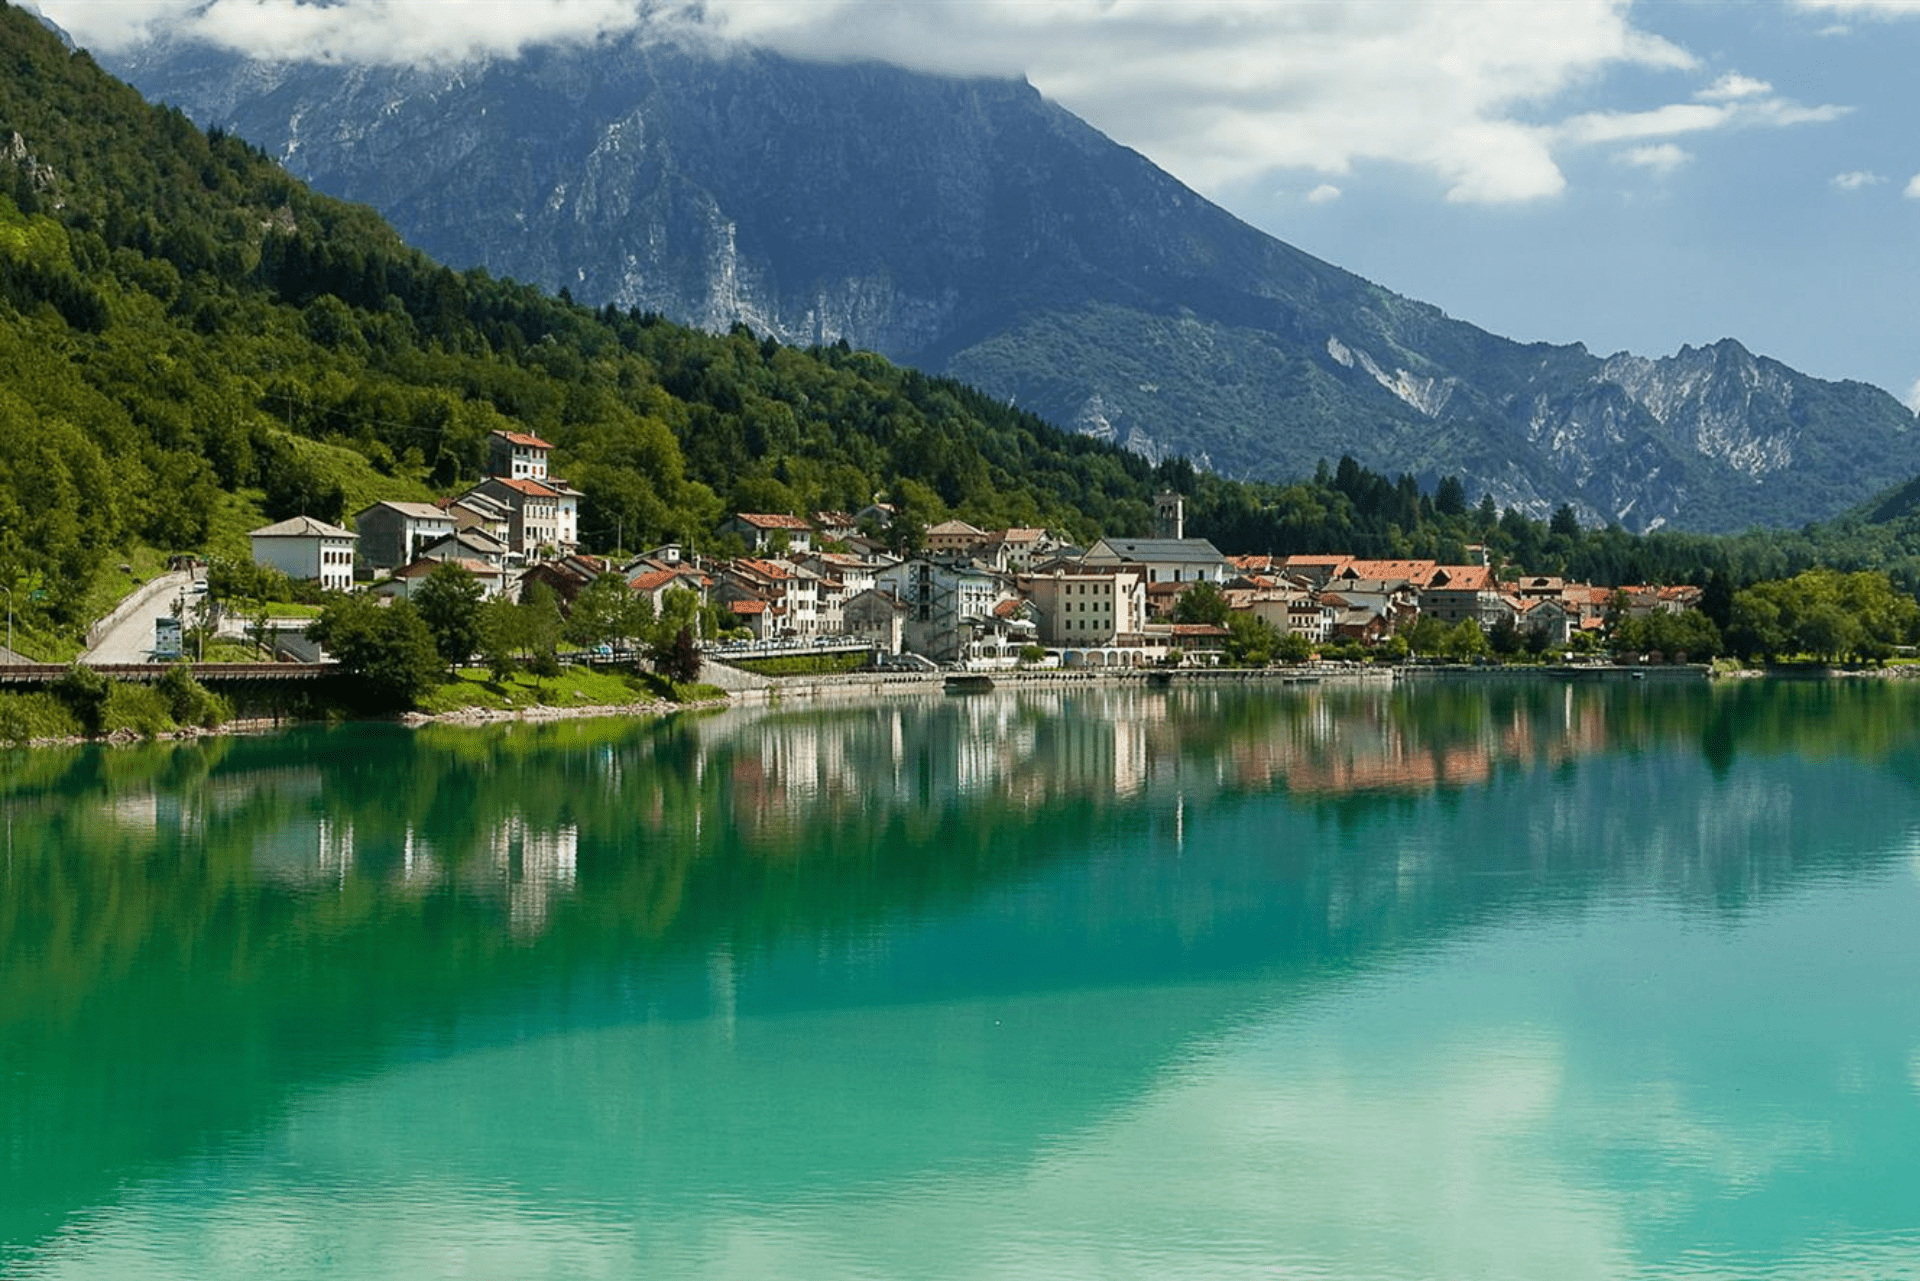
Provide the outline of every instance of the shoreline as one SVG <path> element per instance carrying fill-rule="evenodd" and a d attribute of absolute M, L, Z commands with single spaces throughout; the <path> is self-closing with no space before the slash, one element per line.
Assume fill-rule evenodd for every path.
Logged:
<path fill-rule="evenodd" d="M 1920 667 L 1717 670 L 1707 665 L 1647 666 L 1621 665 L 1542 666 L 1408 665 L 1385 667 L 1311 664 L 1285 668 L 1158 668 L 1006 670 L 966 673 L 987 678 L 990 692 L 1088 687 L 1165 687 L 1219 684 L 1264 684 L 1296 688 L 1321 684 L 1352 685 L 1503 679 L 1614 682 L 1649 680 L 1664 684 L 1773 679 L 1794 681 L 1920 678 Z M 728 690 L 723 697 L 680 703 L 656 699 L 630 703 L 506 708 L 466 707 L 436 714 L 416 711 L 354 719 L 352 723 L 390 722 L 412 728 L 441 725 L 469 728 L 515 723 L 542 724 L 565 720 L 658 717 L 684 712 L 779 705 L 784 702 L 945 694 L 948 671 L 931 672 L 874 672 L 758 678 L 756 683 Z M 182 743 L 217 737 L 254 735 L 327 722 L 248 716 L 211 729 L 187 726 L 148 737 L 125 727 L 104 736 L 37 738 L 7 746 L 18 749 Z"/>

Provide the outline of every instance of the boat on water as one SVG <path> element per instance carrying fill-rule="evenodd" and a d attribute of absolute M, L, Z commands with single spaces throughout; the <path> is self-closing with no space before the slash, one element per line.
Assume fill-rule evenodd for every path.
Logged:
<path fill-rule="evenodd" d="M 947 693 L 973 693 L 988 692 L 994 689 L 994 682 L 990 676 L 980 673 L 953 673 L 945 676 L 944 687 Z"/>

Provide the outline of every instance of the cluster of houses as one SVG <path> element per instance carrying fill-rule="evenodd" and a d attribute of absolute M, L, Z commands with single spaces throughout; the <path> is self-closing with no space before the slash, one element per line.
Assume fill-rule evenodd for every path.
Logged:
<path fill-rule="evenodd" d="M 490 477 L 465 495 L 436 503 L 380 502 L 355 514 L 351 531 L 300 516 L 253 532 L 254 559 L 331 588 L 351 589 L 357 576 L 384 595 L 404 597 L 441 563 L 452 562 L 471 572 L 489 595 L 517 595 L 527 582 L 544 581 L 565 601 L 601 573 L 617 572 L 658 607 L 668 590 L 687 588 L 726 612 L 737 631 L 760 641 L 851 639 L 884 654 L 987 667 L 1016 663 L 1038 647 L 1075 666 L 1136 666 L 1223 649 L 1231 633 L 1224 625 L 1173 622 L 1180 597 L 1199 583 L 1212 584 L 1230 607 L 1319 646 L 1342 640 L 1371 646 L 1427 617 L 1452 627 L 1468 619 L 1490 631 L 1506 621 L 1557 646 L 1604 626 L 1622 590 L 1541 577 L 1500 580 L 1481 551 L 1475 564 L 1445 565 L 1429 560 L 1371 560 L 1342 555 L 1223 555 L 1209 540 L 1185 537 L 1183 499 L 1172 492 L 1156 496 L 1153 538 L 1105 538 L 1078 548 L 1038 528 L 981 529 L 954 519 L 927 529 L 922 550 L 903 556 L 864 532 L 887 526 L 894 513 L 879 502 L 859 512 L 737 513 L 723 526 L 748 552 L 729 558 L 695 557 L 673 544 L 618 563 L 577 551 L 580 494 L 548 473 L 548 445 L 534 436 L 496 431 L 490 440 Z M 1678 611 L 1698 604 L 1699 588 L 1624 588 L 1630 612 Z"/>
<path fill-rule="evenodd" d="M 357 581 L 370 581 L 380 595 L 405 597 L 441 563 L 454 562 L 475 576 L 488 595 L 511 595 L 528 567 L 572 554 L 578 547 L 581 494 L 547 470 L 551 444 L 529 434 L 496 430 L 489 437 L 488 477 L 465 494 L 437 502 L 381 501 L 353 514 L 351 530 L 300 515 L 250 532 L 253 560 L 332 590 L 351 590 Z"/>

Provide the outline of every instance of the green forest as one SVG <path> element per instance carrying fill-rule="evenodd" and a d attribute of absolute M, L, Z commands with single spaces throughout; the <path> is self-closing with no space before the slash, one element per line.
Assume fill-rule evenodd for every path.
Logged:
<path fill-rule="evenodd" d="M 1154 490 L 1170 486 L 1188 494 L 1188 530 L 1231 552 L 1330 551 L 1457 560 L 1476 542 L 1527 570 L 1611 583 L 1727 580 L 1734 588 L 1819 567 L 1887 570 L 1905 591 L 1920 583 L 1920 481 L 1828 527 L 1720 538 L 1584 529 L 1564 510 L 1545 522 L 1502 510 L 1444 479 L 1431 492 L 1339 460 L 1292 484 L 1244 484 L 1070 434 L 965 387 L 841 347 L 792 349 L 743 329 L 713 336 L 640 313 L 585 308 L 477 270 L 456 273 L 409 249 L 373 212 L 314 194 L 241 138 L 203 133 L 177 111 L 149 105 L 20 9 L 0 3 L 0 581 L 24 637 L 74 636 L 123 586 L 129 568 L 176 550 L 244 557 L 246 529 L 299 512 L 334 521 L 379 498 L 420 499 L 457 492 L 482 475 L 487 433 L 507 427 L 555 442 L 555 471 L 584 493 L 582 541 L 592 550 L 678 539 L 705 548 L 726 511 L 854 510 L 880 495 L 928 524 L 954 514 L 982 527 L 1045 526 L 1076 540 L 1147 533 Z"/>

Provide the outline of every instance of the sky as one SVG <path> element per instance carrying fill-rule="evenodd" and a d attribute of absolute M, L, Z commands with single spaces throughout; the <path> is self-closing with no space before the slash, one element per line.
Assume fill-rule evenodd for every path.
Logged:
<path fill-rule="evenodd" d="M 587 40 L 639 26 L 821 59 L 875 58 L 945 74 L 1024 75 L 1041 91 L 1253 225 L 1340 266 L 1505 336 L 1656 356 L 1729 337 L 1812 375 L 1874 382 L 1920 410 L 1920 327 L 1912 322 L 1920 268 L 1920 0 L 1078 0 L 290 0 L 40 0 L 40 7 L 84 45 L 111 50 L 156 30 L 186 31 L 264 57 L 424 62 L 508 53 L 544 40 Z"/>

